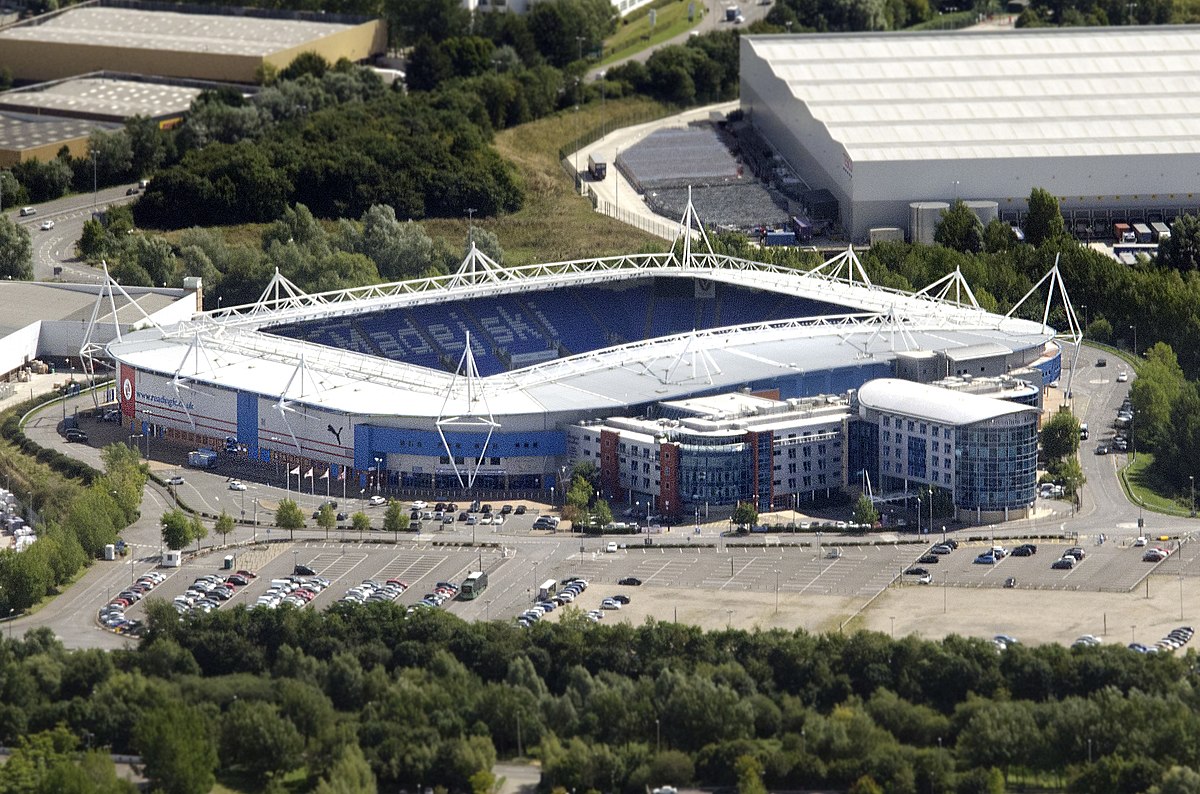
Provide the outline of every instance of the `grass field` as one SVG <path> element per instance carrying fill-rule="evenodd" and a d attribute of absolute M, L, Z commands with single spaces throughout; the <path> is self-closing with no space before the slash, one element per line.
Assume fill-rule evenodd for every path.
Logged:
<path fill-rule="evenodd" d="M 1140 451 L 1135 459 L 1122 471 L 1121 480 L 1131 500 L 1151 511 L 1178 516 L 1188 516 L 1190 512 L 1190 505 L 1183 504 L 1180 500 L 1163 495 L 1168 488 L 1154 477 L 1152 469 L 1154 454 Z"/>
<path fill-rule="evenodd" d="M 604 42 L 603 56 L 600 62 L 602 66 L 630 56 L 657 44 L 670 39 L 696 26 L 708 10 L 706 3 L 699 0 L 671 0 L 671 2 L 655 8 L 656 16 L 655 25 L 651 27 L 648 9 L 643 13 L 634 13 L 620 22 L 616 33 Z M 694 2 L 694 19 L 689 22 L 688 15 L 689 6 Z"/>
<path fill-rule="evenodd" d="M 505 253 L 505 263 L 511 265 L 568 260 L 643 251 L 660 251 L 669 247 L 665 241 L 593 211 L 588 200 L 576 194 L 571 179 L 558 162 L 558 148 L 582 132 L 604 123 L 613 130 L 662 109 L 660 105 L 642 97 L 607 102 L 605 106 L 583 106 L 577 113 L 569 111 L 507 130 L 497 135 L 495 145 L 500 154 L 516 167 L 526 191 L 525 206 L 517 213 L 475 221 L 478 225 L 496 234 Z M 466 218 L 426 220 L 423 224 L 431 236 L 444 238 L 456 245 L 466 237 Z"/>

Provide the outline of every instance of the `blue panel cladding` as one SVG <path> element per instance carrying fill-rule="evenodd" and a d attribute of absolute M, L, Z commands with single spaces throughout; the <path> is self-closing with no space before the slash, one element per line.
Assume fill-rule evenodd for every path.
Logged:
<path fill-rule="evenodd" d="M 446 440 L 454 457 L 475 458 L 482 454 L 486 443 L 486 457 L 529 457 L 558 456 L 566 453 L 565 433 L 561 431 L 529 431 L 517 433 L 494 433 L 489 441 L 486 433 L 446 432 Z M 389 453 L 439 457 L 447 455 L 442 440 L 436 431 L 383 427 L 361 424 L 355 426 L 355 468 L 365 469 L 373 465 L 372 458 L 376 455 Z"/>
<path fill-rule="evenodd" d="M 1055 382 L 1061 377 L 1062 369 L 1062 349 L 1060 346 L 1057 352 L 1053 357 L 1048 360 L 1040 362 L 1033 366 L 1043 373 L 1043 382 L 1047 384 Z"/>
<path fill-rule="evenodd" d="M 748 384 L 752 390 L 757 391 L 779 388 L 781 400 L 796 397 L 807 397 L 826 394 L 841 394 L 850 389 L 858 389 L 868 381 L 879 378 L 893 377 L 893 364 L 890 360 L 851 366 L 814 370 L 789 376 L 776 377 Z"/>
<path fill-rule="evenodd" d="M 257 394 L 238 391 L 237 396 L 237 440 L 240 445 L 244 445 L 251 456 L 256 456 L 258 447 L 258 405 L 259 398 Z"/>

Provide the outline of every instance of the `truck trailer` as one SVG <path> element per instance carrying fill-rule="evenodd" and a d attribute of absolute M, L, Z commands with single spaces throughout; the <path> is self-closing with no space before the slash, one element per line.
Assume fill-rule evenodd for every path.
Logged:
<path fill-rule="evenodd" d="M 588 157 L 588 170 L 591 177 L 597 181 L 602 181 L 606 178 L 607 170 L 607 164 L 604 155 L 597 153 L 591 153 Z"/>

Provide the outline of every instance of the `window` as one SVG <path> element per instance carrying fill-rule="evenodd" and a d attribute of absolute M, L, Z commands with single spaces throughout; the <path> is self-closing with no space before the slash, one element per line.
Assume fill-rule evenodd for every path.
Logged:
<path fill-rule="evenodd" d="M 907 425 L 907 429 L 910 433 L 914 431 L 915 423 L 913 420 L 908 420 Z"/>
<path fill-rule="evenodd" d="M 927 426 L 925 423 L 921 423 L 920 428 L 920 432 L 923 436 L 927 434 Z"/>
<path fill-rule="evenodd" d="M 812 461 L 803 461 L 803 471 L 808 472 L 812 471 Z"/>
<path fill-rule="evenodd" d="M 951 434 L 951 430 L 949 428 L 945 428 L 943 432 L 943 438 L 947 439 L 951 439 L 952 438 Z"/>
<path fill-rule="evenodd" d="M 795 463 L 789 463 L 788 466 L 788 474 L 794 474 L 798 471 Z"/>

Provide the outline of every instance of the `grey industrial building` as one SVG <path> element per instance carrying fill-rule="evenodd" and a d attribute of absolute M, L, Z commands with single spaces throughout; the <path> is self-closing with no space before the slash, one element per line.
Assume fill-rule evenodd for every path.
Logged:
<path fill-rule="evenodd" d="M 1200 26 L 1034 29 L 977 33 L 939 32 L 742 36 L 741 41 L 741 104 L 747 118 L 783 161 L 814 189 L 827 188 L 838 199 L 841 224 L 854 241 L 866 241 L 873 227 L 916 227 L 911 203 L 978 199 L 1002 218 L 1020 223 L 1032 188 L 1041 187 L 1056 195 L 1069 222 L 1172 218 L 1176 213 L 1197 211 L 1200 170 L 1200 94 L 1194 87 L 1200 72 Z"/>

